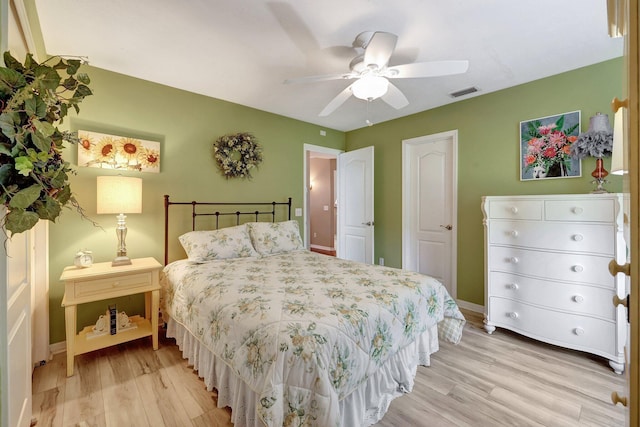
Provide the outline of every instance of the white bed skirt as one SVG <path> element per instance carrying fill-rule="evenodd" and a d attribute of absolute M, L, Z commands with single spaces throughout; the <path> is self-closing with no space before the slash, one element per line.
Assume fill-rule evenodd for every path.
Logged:
<path fill-rule="evenodd" d="M 438 339 L 437 326 L 433 326 L 431 329 L 419 336 L 417 340 L 397 353 L 381 366 L 380 370 L 369 378 L 348 396 L 341 400 L 339 405 L 342 426 L 369 426 L 381 420 L 393 399 L 412 390 L 418 365 L 430 366 L 430 355 L 438 350 Z M 231 419 L 235 427 L 264 427 L 265 425 L 256 413 L 256 404 L 259 395 L 251 389 L 221 360 L 212 353 L 182 325 L 170 318 L 167 324 L 167 337 L 175 338 L 183 355 L 203 379 L 208 391 L 216 389 L 218 393 L 217 405 L 221 408 L 228 407 L 232 408 Z"/>

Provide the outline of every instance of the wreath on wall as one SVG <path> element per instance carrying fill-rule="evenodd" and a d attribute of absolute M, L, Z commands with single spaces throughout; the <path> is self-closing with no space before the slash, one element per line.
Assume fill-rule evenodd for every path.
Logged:
<path fill-rule="evenodd" d="M 214 157 L 221 172 L 226 178 L 251 178 L 251 171 L 263 161 L 262 148 L 252 134 L 245 132 L 243 133 L 231 134 L 222 136 L 217 139 L 213 145 L 214 151 Z"/>

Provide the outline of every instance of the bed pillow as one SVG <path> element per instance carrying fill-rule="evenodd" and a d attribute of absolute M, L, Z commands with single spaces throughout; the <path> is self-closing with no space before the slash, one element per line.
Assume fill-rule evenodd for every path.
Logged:
<path fill-rule="evenodd" d="M 216 230 L 198 231 L 194 231 L 186 233 L 180 236 L 179 240 L 185 250 L 190 261 L 200 263 L 212 260 L 258 256 L 258 254 L 254 249 L 245 223 L 239 226 L 224 228 Z"/>
<path fill-rule="evenodd" d="M 300 236 L 298 222 L 295 220 L 271 223 L 269 222 L 257 222 L 247 223 L 249 232 L 253 246 L 260 255 L 268 255 L 281 253 L 305 248 Z"/>

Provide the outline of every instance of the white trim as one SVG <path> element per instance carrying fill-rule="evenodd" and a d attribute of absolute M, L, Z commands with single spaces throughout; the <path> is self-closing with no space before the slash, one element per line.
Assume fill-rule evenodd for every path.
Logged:
<path fill-rule="evenodd" d="M 456 301 L 459 307 L 466 310 L 474 312 L 483 314 L 484 312 L 484 306 L 458 299 Z"/>
<path fill-rule="evenodd" d="M 32 54 L 35 60 L 39 62 L 39 58 L 37 52 L 36 46 L 30 24 L 29 23 L 28 16 L 25 5 L 23 0 L 11 0 L 14 6 L 17 14 L 18 22 L 19 26 L 21 27 L 21 31 L 25 40 L 28 52 Z"/>
<path fill-rule="evenodd" d="M 451 296 L 456 300 L 457 292 L 457 226 L 458 162 L 458 129 L 435 134 L 422 136 L 404 140 L 402 142 L 402 269 L 406 268 L 409 251 L 409 241 L 408 237 L 410 220 L 409 216 L 409 212 L 406 205 L 408 201 L 408 193 L 410 186 L 410 176 L 407 172 L 408 164 L 409 145 L 415 145 L 428 143 L 447 138 L 451 138 L 452 142 L 452 177 L 452 222 L 451 253 L 456 255 L 451 257 Z"/>
<path fill-rule="evenodd" d="M 303 239 L 306 249 L 310 247 L 309 224 L 309 179 L 309 168 L 308 161 L 310 152 L 320 153 L 334 155 L 337 159 L 340 154 L 345 151 L 305 143 L 303 146 L 303 219 L 304 234 Z"/>
<path fill-rule="evenodd" d="M 50 344 L 49 348 L 51 356 L 62 353 L 66 353 L 66 341 L 62 341 L 56 343 Z"/>

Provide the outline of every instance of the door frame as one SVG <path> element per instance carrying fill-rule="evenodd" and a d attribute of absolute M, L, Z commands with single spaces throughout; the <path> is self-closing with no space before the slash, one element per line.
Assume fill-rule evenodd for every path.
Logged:
<path fill-rule="evenodd" d="M 335 149 L 306 143 L 303 146 L 303 215 L 303 226 L 304 230 L 303 241 L 305 248 L 309 249 L 310 245 L 310 199 L 309 195 L 310 183 L 310 178 L 309 174 L 310 170 L 309 160 L 311 152 L 332 155 L 337 159 L 339 155 L 343 153 L 343 150 Z M 336 235 L 337 241 L 341 236 Z M 337 178 L 337 169 L 336 171 L 336 180 Z M 338 198 L 339 194 L 334 196 Z"/>
<path fill-rule="evenodd" d="M 451 216 L 452 214 L 451 257 L 451 269 L 450 273 L 451 281 L 451 297 L 457 300 L 457 205 L 458 183 L 458 129 L 449 131 L 407 139 L 402 141 L 402 269 L 407 268 L 410 251 L 410 237 L 411 231 L 410 210 L 411 200 L 409 192 L 410 186 L 410 160 L 408 156 L 411 154 L 411 146 L 427 144 L 444 139 L 450 138 L 452 146 L 452 177 L 451 187 L 453 192 L 452 197 Z"/>

